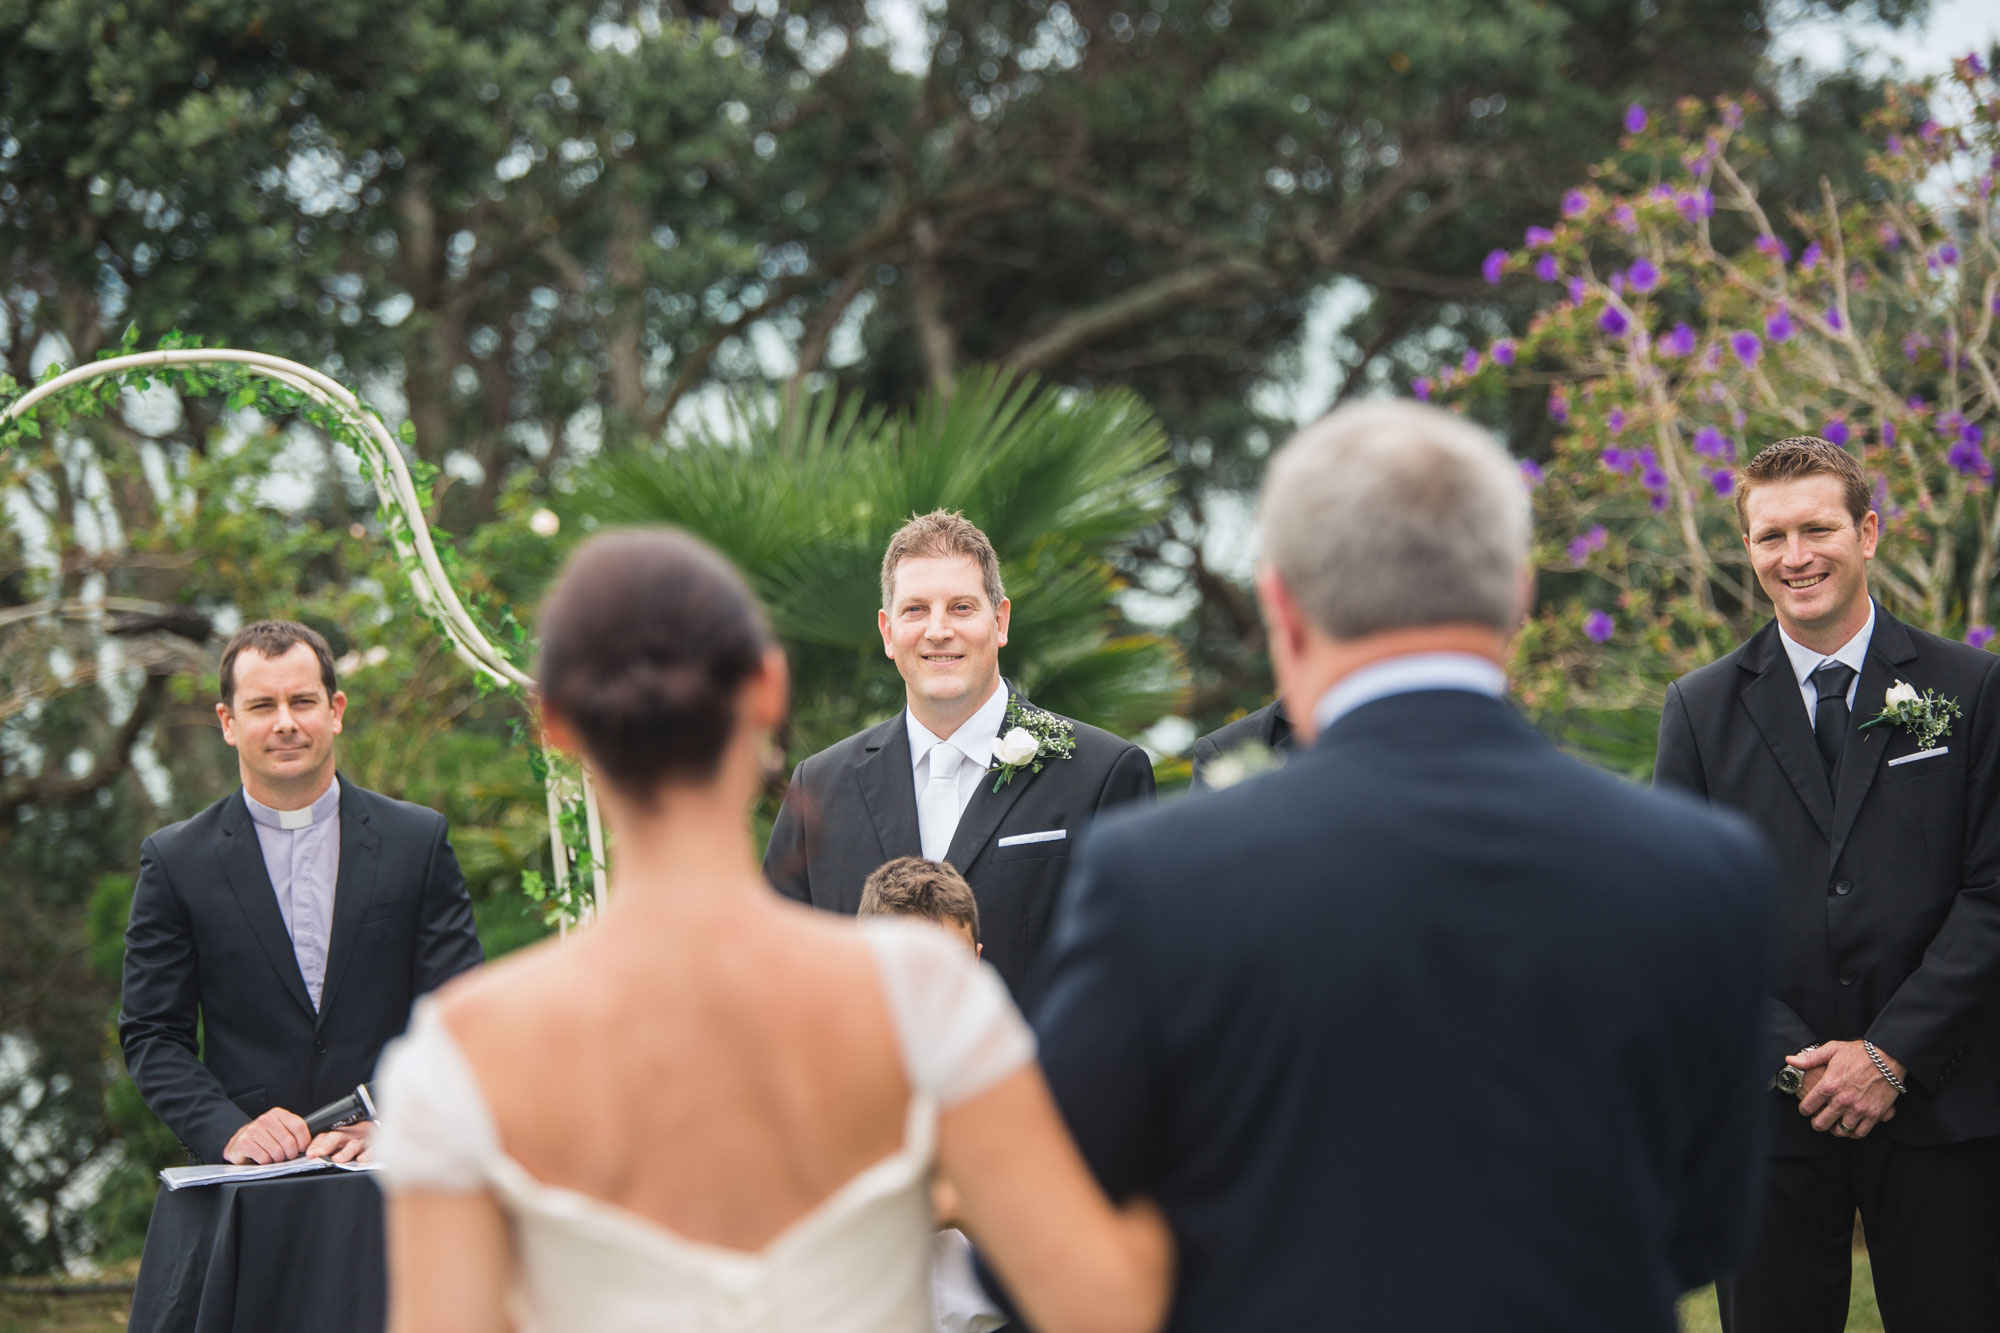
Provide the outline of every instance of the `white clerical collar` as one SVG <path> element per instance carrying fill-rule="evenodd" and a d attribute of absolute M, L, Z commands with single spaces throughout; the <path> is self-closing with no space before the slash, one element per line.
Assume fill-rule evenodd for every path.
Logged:
<path fill-rule="evenodd" d="M 948 738 L 939 738 L 915 718 L 913 711 L 906 708 L 905 716 L 913 769 L 924 761 L 932 748 L 942 740 L 947 741 L 963 755 L 984 768 L 991 766 L 993 748 L 1006 714 L 1009 696 L 1008 684 L 1002 678 L 984 704 Z"/>
<path fill-rule="evenodd" d="M 1441 689 L 1466 691 L 1498 698 L 1506 695 L 1505 672 L 1492 660 L 1472 654 L 1453 652 L 1433 652 L 1398 656 L 1358 669 L 1336 683 L 1321 698 L 1313 710 L 1318 729 L 1322 734 L 1341 718 L 1364 705 L 1396 694 Z"/>
<path fill-rule="evenodd" d="M 1827 661 L 1836 661 L 1851 668 L 1858 676 L 1862 670 L 1876 621 L 1876 608 L 1871 597 L 1868 617 L 1862 628 L 1844 645 L 1832 655 L 1822 654 L 1797 642 L 1779 624 L 1779 633 L 1797 682 L 1803 688 L 1812 674 Z"/>
<path fill-rule="evenodd" d="M 243 792 L 243 798 L 254 822 L 268 827 L 290 830 L 304 829 L 335 814 L 339 808 L 340 786 L 337 777 L 331 781 L 327 790 L 308 807 L 294 810 L 281 810 L 268 806 L 251 796 L 246 788 Z"/>

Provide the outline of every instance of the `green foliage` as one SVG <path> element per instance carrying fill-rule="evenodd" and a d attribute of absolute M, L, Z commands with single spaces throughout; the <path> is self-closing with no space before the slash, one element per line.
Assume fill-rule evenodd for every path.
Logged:
<path fill-rule="evenodd" d="M 964 375 L 951 395 L 927 395 L 903 413 L 864 409 L 853 395 L 819 392 L 788 413 L 770 401 L 738 400 L 726 421 L 652 451 L 615 454 L 591 468 L 566 503 L 578 525 L 675 523 L 709 541 L 746 572 L 792 657 L 796 750 L 816 750 L 901 706 L 902 685 L 884 659 L 877 624 L 880 565 L 889 536 L 914 513 L 960 509 L 994 539 L 1013 613 L 1003 668 L 1040 706 L 1129 734 L 1157 720 L 1175 701 L 1173 652 L 1158 636 L 1119 631 L 1109 606 L 1121 583 L 1105 552 L 1159 515 L 1168 502 L 1160 427 L 1131 394 L 1118 391 L 1093 396 L 1046 390 L 1032 380 L 996 370 Z"/>
<path fill-rule="evenodd" d="M 1654 715 L 1666 681 L 1736 645 L 1766 617 L 1733 508 L 1739 462 L 1778 437 L 1816 434 L 1856 451 L 1874 478 L 1884 537 L 1870 572 L 1872 590 L 1895 612 L 1935 632 L 1990 642 L 2000 575 L 2000 517 L 1987 441 L 2000 422 L 2000 263 L 1991 165 L 2000 146 L 2000 85 L 1970 58 L 1950 78 L 1894 93 L 1872 123 L 1879 145 L 1861 179 L 1821 181 L 1818 205 L 1774 210 L 1758 185 L 1774 124 L 1755 104 L 1685 102 L 1652 118 L 1589 188 L 1577 190 L 1548 236 L 1505 262 L 1506 271 L 1555 270 L 1563 297 L 1534 316 L 1524 337 L 1440 380 L 1444 393 L 1486 409 L 1503 386 L 1542 385 L 1559 432 L 1540 487 L 1542 600 L 1519 646 L 1517 668 L 1529 707 L 1556 717 L 1630 709 Z"/>

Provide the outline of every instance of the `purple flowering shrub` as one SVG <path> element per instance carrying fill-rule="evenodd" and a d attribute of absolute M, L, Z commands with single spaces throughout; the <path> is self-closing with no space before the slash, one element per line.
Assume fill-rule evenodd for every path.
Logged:
<path fill-rule="evenodd" d="M 1773 217 L 1757 197 L 1758 105 L 1730 100 L 1627 111 L 1624 154 L 1564 197 L 1559 217 L 1527 231 L 1523 248 L 1486 257 L 1485 278 L 1538 291 L 1544 303 L 1523 331 L 1429 379 L 1426 391 L 1448 407 L 1533 386 L 1558 429 L 1553 454 L 1535 476 L 1541 591 L 1513 673 L 1531 708 L 1657 708 L 1664 681 L 1726 651 L 1769 617 L 1742 546 L 1734 505 L 1738 467 L 1765 444 L 1792 434 L 1817 434 L 1856 453 L 1874 480 L 1883 533 L 1870 584 L 1890 608 L 1923 627 L 1986 644 L 2000 615 L 2000 501 L 1993 484 L 2000 435 L 2000 80 L 1969 58 L 1948 76 L 1896 92 L 1870 126 L 1878 146 L 1862 179 L 1823 180 L 1819 209 Z"/>

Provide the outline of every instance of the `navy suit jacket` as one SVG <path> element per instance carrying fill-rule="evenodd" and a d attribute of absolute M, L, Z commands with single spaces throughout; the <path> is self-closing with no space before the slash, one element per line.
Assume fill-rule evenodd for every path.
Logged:
<path fill-rule="evenodd" d="M 371 1078 L 381 1047 L 404 1030 L 415 998 L 483 961 L 468 897 L 440 814 L 341 782 L 339 870 L 320 1010 L 314 1011 L 267 870 L 257 835 L 240 790 L 185 821 L 146 838 L 126 933 L 119 1035 L 131 1075 L 143 1097 L 196 1161 L 217 1162 L 234 1131 L 272 1106 L 306 1115 Z"/>
<path fill-rule="evenodd" d="M 1151 812 L 1108 817 L 1084 839 L 1051 943 L 1049 986 L 1034 1018 L 1048 1081 L 1089 1162 L 1113 1195 L 1150 1194 L 1165 1208 L 1179 1247 L 1178 1286 L 1168 1327 L 1175 1330 L 1434 1329 L 1672 1333 L 1677 1293 L 1715 1278 L 1743 1245 L 1759 1150 L 1757 1018 L 1773 926 L 1775 863 L 1744 821 L 1614 779 L 1560 754 L 1501 701 L 1461 691 L 1422 691 L 1374 701 L 1343 718 L 1282 769 Z"/>
<path fill-rule="evenodd" d="M 2000 656 L 1911 628 L 1878 607 L 1876 624 L 1859 680 L 1837 783 L 1828 782 L 1798 684 L 1773 621 L 1729 655 L 1674 682 L 1665 698 L 1655 779 L 1742 812 L 1772 840 L 1784 870 L 1777 975 L 1765 1013 L 1766 1067 L 1774 1072 L 1785 1055 L 1817 1041 L 1869 1039 L 1906 1065 L 1910 1093 L 1897 1099 L 1895 1117 L 1874 1131 L 1896 1142 L 1926 1147 L 2000 1135 L 2000 772 Z M 1885 691 L 1897 680 L 1959 702 L 1963 715 L 1926 750 L 1901 726 L 1860 726 L 1881 711 Z M 1774 1090 L 1765 1098 L 1779 1155 L 1810 1155 L 1834 1151 L 1840 1141 L 1812 1129 L 1793 1100 Z"/>

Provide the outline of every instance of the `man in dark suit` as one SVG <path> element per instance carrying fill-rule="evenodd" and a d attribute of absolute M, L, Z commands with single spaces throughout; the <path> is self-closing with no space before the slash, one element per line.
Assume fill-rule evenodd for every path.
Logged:
<path fill-rule="evenodd" d="M 992 545 L 963 515 L 941 511 L 911 519 L 891 540 L 883 565 L 880 628 L 885 652 L 906 681 L 906 710 L 799 763 L 764 853 L 764 872 L 782 894 L 818 907 L 853 914 L 868 875 L 887 860 L 914 855 L 950 863 L 973 885 L 982 925 L 986 956 L 1019 997 L 1045 937 L 1074 837 L 1096 812 L 1121 802 L 1150 798 L 1155 786 L 1144 750 L 1105 731 L 1036 708 L 999 674 L 998 653 L 1006 642 L 1010 612 Z"/>
<path fill-rule="evenodd" d="M 1087 1158 L 1114 1196 L 1152 1195 L 1173 1225 L 1180 1277 L 1168 1328 L 1246 1333 L 1313 1328 L 1672 1332 L 1677 1293 L 1713 1278 L 1736 1253 L 1756 1157 L 1757 1011 L 1771 929 L 1774 865 L 1745 822 L 1623 783 L 1559 754 L 1508 706 L 1501 663 L 1528 596 L 1529 506 L 1515 466 L 1492 440 L 1457 416 L 1394 401 L 1346 408 L 1295 438 L 1274 461 L 1262 492 L 1260 591 L 1278 679 L 1301 744 L 1288 764 L 1197 800 L 1099 822 L 1080 849 L 1053 939 L 1036 1027 L 1048 1080 Z"/>
<path fill-rule="evenodd" d="M 1784 872 L 1778 971 L 1765 1014 L 1766 1073 L 1784 1076 L 1766 1095 L 1772 1150 L 1763 1225 L 1749 1265 L 1719 1289 L 1724 1327 L 1734 1332 L 1840 1330 L 1848 1313 L 1852 1219 L 1861 1213 L 1885 1328 L 1929 1332 L 2000 1329 L 2000 967 L 2000 658 L 1904 625 L 1871 600 L 1866 581 L 1879 527 L 1866 477 L 1851 455 L 1824 440 L 1801 436 L 1769 446 L 1744 469 L 1737 494 L 1744 541 L 1776 618 L 1734 652 L 1670 685 L 1663 713 L 1655 779 L 1746 813 L 1776 845 Z M 1938 719 L 1869 724 L 1898 684 L 1933 700 L 1918 709 Z"/>
<path fill-rule="evenodd" d="M 333 750 L 346 704 L 324 639 L 293 622 L 261 622 L 240 630 L 224 651 L 218 712 L 226 741 L 237 750 L 242 788 L 195 816 L 146 838 L 126 934 L 119 1035 L 130 1072 L 143 1097 L 197 1162 L 277 1162 L 308 1152 L 346 1161 L 365 1153 L 367 1126 L 308 1136 L 303 1116 L 369 1080 L 382 1047 L 405 1028 L 414 999 L 483 959 L 467 895 L 440 814 L 337 781 Z"/>
<path fill-rule="evenodd" d="M 1294 730 L 1281 698 L 1196 739 L 1192 749 L 1192 787 L 1199 790 L 1228 784 L 1213 781 L 1216 763 L 1231 756 L 1254 755 L 1258 761 L 1281 759 L 1291 752 Z"/>

